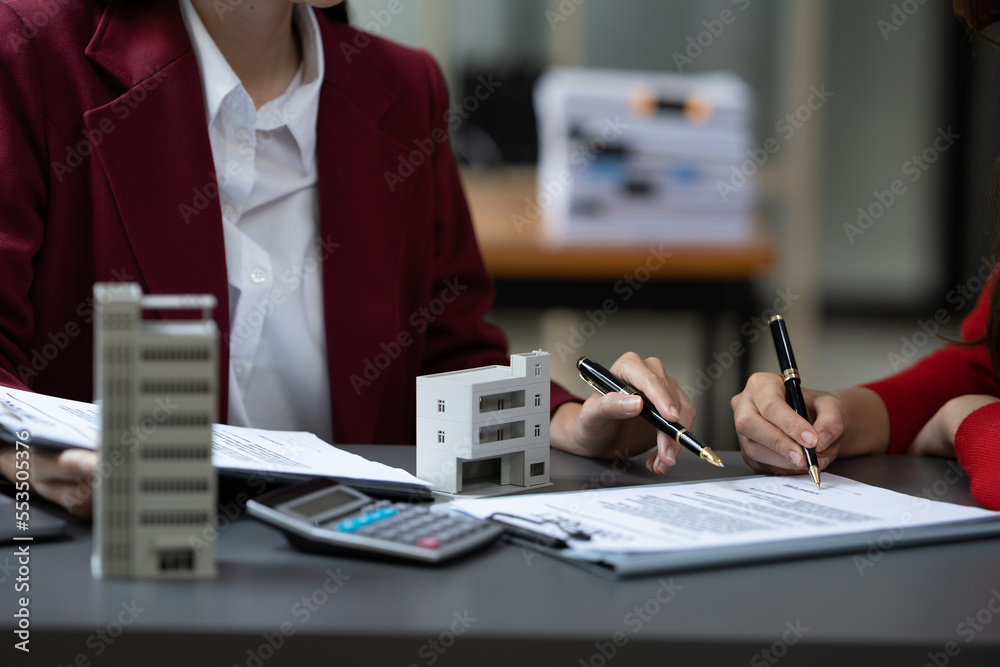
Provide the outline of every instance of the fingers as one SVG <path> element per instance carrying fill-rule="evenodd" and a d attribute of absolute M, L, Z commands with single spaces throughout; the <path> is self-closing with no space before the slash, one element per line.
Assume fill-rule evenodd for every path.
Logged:
<path fill-rule="evenodd" d="M 634 352 L 626 352 L 609 369 L 617 376 L 645 395 L 645 396 L 661 414 L 669 420 L 690 426 L 696 415 L 693 404 L 681 389 L 679 383 L 667 374 L 661 361 L 654 357 L 644 359 Z"/>
<path fill-rule="evenodd" d="M 582 425 L 589 430 L 598 431 L 606 427 L 609 422 L 638 416 L 642 408 L 642 402 L 641 397 L 615 393 L 603 395 L 595 391 L 583 405 L 579 418 Z"/>
<path fill-rule="evenodd" d="M 96 452 L 78 449 L 73 449 L 57 452 L 37 448 L 32 450 L 30 461 L 30 488 L 44 498 L 64 507 L 74 514 L 86 517 L 92 514 L 92 480 L 97 458 Z M 11 447 L 0 449 L 0 472 L 9 479 L 14 479 L 15 467 L 15 450 Z"/>
<path fill-rule="evenodd" d="M 839 439 L 845 429 L 842 401 L 837 396 L 824 392 L 816 392 L 809 390 L 802 390 L 806 401 L 812 405 L 815 416 L 813 427 L 818 436 L 817 453 L 822 452 Z"/>
<path fill-rule="evenodd" d="M 642 393 L 651 404 L 667 419 L 688 426 L 695 420 L 696 412 L 691 402 L 681 389 L 676 380 L 667 374 L 664 365 L 658 358 L 652 357 L 644 359 L 634 352 L 628 352 L 616 361 L 611 370 L 620 378 Z M 647 461 L 647 468 L 656 474 L 665 475 L 676 463 L 681 447 L 676 441 L 665 433 L 656 430 L 656 449 Z"/>
<path fill-rule="evenodd" d="M 614 393 L 606 395 L 595 393 L 582 405 L 578 418 L 579 427 L 577 441 L 587 440 L 594 444 L 587 448 L 592 452 L 616 452 L 625 453 L 643 451 L 656 445 L 647 462 L 647 468 L 659 474 L 664 474 L 675 464 L 680 450 L 680 445 L 667 435 L 658 431 L 644 421 L 633 419 L 639 416 L 643 406 L 643 397 Z M 661 360 L 654 358 L 643 359 L 632 351 L 623 355 L 611 366 L 611 372 L 624 382 L 642 393 L 646 400 L 669 420 L 689 426 L 695 417 L 695 409 L 676 381 L 667 375 Z"/>
<path fill-rule="evenodd" d="M 60 453 L 56 463 L 60 477 L 69 480 L 90 480 L 93 476 L 97 460 L 97 452 L 80 449 L 68 449 Z"/>
<path fill-rule="evenodd" d="M 765 447 L 758 451 L 751 447 L 741 446 L 741 452 L 746 463 L 756 472 L 780 475 L 804 474 L 807 470 L 804 466 L 800 468 L 791 468 L 785 459 Z M 817 456 L 820 471 L 824 470 L 833 460 L 832 456 L 821 454 Z M 774 463 L 765 462 L 769 455 Z"/>
<path fill-rule="evenodd" d="M 766 373 L 756 373 L 748 380 L 746 388 L 731 401 L 736 429 L 745 452 L 766 465 L 800 468 L 806 462 L 800 446 L 815 447 L 819 442 L 819 436 L 809 422 L 798 414 L 785 402 L 785 388 L 778 376 Z"/>

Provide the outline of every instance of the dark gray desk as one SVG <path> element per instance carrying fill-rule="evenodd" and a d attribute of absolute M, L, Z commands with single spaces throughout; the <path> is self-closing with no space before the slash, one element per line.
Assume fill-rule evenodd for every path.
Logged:
<path fill-rule="evenodd" d="M 0 665 L 149 665 L 194 666 L 351 665 L 594 665 L 925 665 L 935 653 L 939 665 L 1000 665 L 1000 612 L 1000 579 L 1000 539 L 874 553 L 862 576 L 852 555 L 614 581 L 595 576 L 566 563 L 503 543 L 450 566 L 438 569 L 299 554 L 291 550 L 277 532 L 250 520 L 239 520 L 221 530 L 217 550 L 219 579 L 202 583 L 98 582 L 89 577 L 90 526 L 75 521 L 72 541 L 34 545 L 31 550 L 31 655 L 13 651 L 14 548 L 0 545 Z M 836 473 L 890 488 L 971 504 L 967 483 L 943 460 L 880 457 L 836 463 Z M 641 465 L 584 460 L 557 452 L 552 456 L 556 491 L 659 481 Z M 413 469 L 412 448 L 376 447 L 354 450 Z M 684 453 L 681 466 L 670 474 L 673 480 L 696 479 L 715 471 Z M 736 452 L 722 452 L 729 474 L 750 474 Z"/>

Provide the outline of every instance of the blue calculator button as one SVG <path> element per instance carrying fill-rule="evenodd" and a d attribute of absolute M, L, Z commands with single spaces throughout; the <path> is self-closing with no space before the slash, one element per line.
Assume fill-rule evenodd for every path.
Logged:
<path fill-rule="evenodd" d="M 342 522 L 337 525 L 337 530 L 342 532 L 346 532 L 350 533 L 355 531 L 360 525 L 353 519 Z"/>

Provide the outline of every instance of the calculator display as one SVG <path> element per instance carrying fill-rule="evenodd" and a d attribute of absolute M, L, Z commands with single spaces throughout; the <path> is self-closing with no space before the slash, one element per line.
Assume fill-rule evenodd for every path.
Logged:
<path fill-rule="evenodd" d="M 341 490 L 335 490 L 316 498 L 311 499 L 297 505 L 289 507 L 288 510 L 300 515 L 311 518 L 335 509 L 358 501 L 358 496 Z"/>

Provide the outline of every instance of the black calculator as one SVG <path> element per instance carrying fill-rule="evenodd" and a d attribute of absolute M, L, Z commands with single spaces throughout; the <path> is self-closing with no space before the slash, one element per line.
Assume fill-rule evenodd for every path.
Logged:
<path fill-rule="evenodd" d="M 440 563 L 482 547 L 496 540 L 503 531 L 503 527 L 494 522 L 448 513 L 445 505 L 420 504 L 402 501 L 376 500 L 357 490 L 331 480 L 317 479 L 275 490 L 246 502 L 249 515 L 280 529 L 292 545 L 304 551 L 433 563 Z"/>

